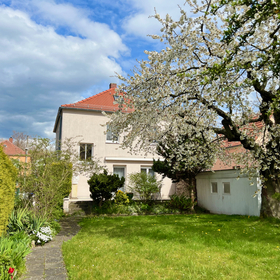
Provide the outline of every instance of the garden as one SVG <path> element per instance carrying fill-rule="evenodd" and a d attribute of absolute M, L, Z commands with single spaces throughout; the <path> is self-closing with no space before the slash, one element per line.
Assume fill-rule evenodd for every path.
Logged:
<path fill-rule="evenodd" d="M 89 181 L 91 196 L 93 200 L 91 214 L 116 215 L 160 214 L 169 213 L 178 213 L 190 211 L 192 204 L 191 199 L 184 197 L 175 196 L 167 203 L 155 203 L 151 196 L 160 191 L 161 183 L 152 176 L 141 173 L 132 175 L 135 192 L 138 197 L 139 201 L 132 200 L 133 193 L 125 193 L 120 190 L 124 185 L 124 178 L 109 174 L 107 170 L 99 168 L 95 161 L 88 162 L 78 165 L 73 152 L 70 147 L 64 151 L 52 151 L 50 139 L 40 138 L 33 138 L 29 154 L 31 162 L 20 162 L 7 157 L 0 145 L 0 178 L 1 182 L 0 195 L 2 199 L 1 203 L 0 228 L 0 280 L 18 279 L 26 271 L 25 258 L 34 246 L 42 246 L 53 239 L 60 229 L 59 219 L 63 216 L 63 198 L 68 196 L 71 190 L 73 172 L 87 172 L 92 175 Z"/>
<path fill-rule="evenodd" d="M 0 193 L 1 200 L 0 209 L 0 280 L 18 279 L 26 270 L 25 263 L 25 256 L 31 252 L 31 248 L 35 246 L 42 246 L 53 239 L 60 229 L 59 219 L 63 216 L 62 204 L 64 197 L 69 195 L 71 189 L 72 171 L 72 166 L 68 158 L 56 152 L 49 150 L 50 140 L 40 138 L 33 139 L 32 148 L 30 152 L 31 162 L 27 163 L 11 159 L 3 152 L 2 146 L 0 146 L 0 180 L 1 184 Z"/>
<path fill-rule="evenodd" d="M 247 279 L 249 274 L 251 279 L 278 279 L 280 275 L 278 267 L 280 259 L 280 221 L 272 218 L 262 219 L 257 217 L 239 216 L 211 215 L 196 206 L 192 199 L 182 195 L 172 195 L 169 201 L 157 201 L 153 199 L 160 191 L 161 183 L 154 177 L 145 173 L 136 173 L 129 176 L 129 184 L 132 192 L 126 193 L 120 190 L 124 187 L 124 179 L 105 171 L 94 172 L 89 181 L 92 202 L 91 213 L 80 222 L 81 230 L 75 237 L 63 244 L 63 255 L 69 279 L 197 279 Z M 6 280 L 19 278 L 25 271 L 25 256 L 30 253 L 33 246 L 42 246 L 56 235 L 60 229 L 59 220 L 63 215 L 62 208 L 63 197 L 69 194 L 71 187 L 72 165 L 67 157 L 63 157 L 45 150 L 44 161 L 38 159 L 26 170 L 14 165 L 1 150 L 1 181 L 8 188 L 1 188 L 1 197 L 5 198 L 1 204 L 0 279 Z M 16 192 L 15 182 L 26 192 Z M 40 147 L 41 158 L 43 149 Z"/>
<path fill-rule="evenodd" d="M 163 215 L 107 217 L 95 216 L 85 218 L 80 222 L 81 228 L 80 232 L 69 241 L 63 244 L 63 254 L 68 273 L 70 279 L 146 279 L 249 279 L 279 279 L 280 275 L 279 265 L 280 261 L 280 221 L 275 219 L 261 219 L 257 217 L 201 214 L 191 214 L 187 215 Z"/>

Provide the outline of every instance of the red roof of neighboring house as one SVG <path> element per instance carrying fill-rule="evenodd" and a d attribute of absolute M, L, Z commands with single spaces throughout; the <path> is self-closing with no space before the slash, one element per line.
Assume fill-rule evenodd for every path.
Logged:
<path fill-rule="evenodd" d="M 97 94 L 85 99 L 75 103 L 61 105 L 62 108 L 74 108 L 81 109 L 94 110 L 112 112 L 116 111 L 119 109 L 119 105 L 115 103 L 115 90 L 117 86 L 117 85 L 111 83 L 109 89 Z M 128 108 L 124 111 L 126 112 L 132 112 L 133 110 L 134 109 Z"/>
<path fill-rule="evenodd" d="M 8 139 L 10 140 L 6 140 L 0 143 L 3 147 L 4 153 L 10 156 L 19 155 L 25 155 L 25 152 L 21 149 L 12 143 L 13 142 L 13 138 Z"/>
<path fill-rule="evenodd" d="M 226 140 L 222 141 L 222 146 L 226 149 L 229 154 L 234 153 L 245 153 L 246 151 L 240 141 L 230 141 Z M 248 130 L 247 135 L 252 136 L 256 141 L 258 137 L 257 133 L 258 134 L 264 126 L 264 123 L 261 121 L 257 121 L 259 122 L 249 123 L 243 128 Z M 227 163 L 218 158 L 217 158 L 216 162 L 213 164 L 212 171 L 227 170 L 239 168 L 241 167 L 239 165 L 238 167 L 234 161 L 232 161 L 229 166 L 228 164 L 230 163 Z M 256 130 L 253 129 L 256 128 Z"/>

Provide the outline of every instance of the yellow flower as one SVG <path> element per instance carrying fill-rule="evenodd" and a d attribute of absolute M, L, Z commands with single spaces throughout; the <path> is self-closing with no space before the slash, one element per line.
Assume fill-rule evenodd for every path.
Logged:
<path fill-rule="evenodd" d="M 220 229 L 217 230 L 220 231 Z"/>

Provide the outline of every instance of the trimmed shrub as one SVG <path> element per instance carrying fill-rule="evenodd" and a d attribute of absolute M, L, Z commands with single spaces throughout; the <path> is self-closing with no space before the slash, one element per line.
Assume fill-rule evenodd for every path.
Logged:
<path fill-rule="evenodd" d="M 0 204 L 0 235 L 5 232 L 8 222 L 9 217 L 14 207 L 15 191 L 17 173 L 17 169 L 14 166 L 11 161 L 8 157 L 4 152 L 2 147 L 0 144 L 0 199 L 1 197 Z"/>
<path fill-rule="evenodd" d="M 88 182 L 91 195 L 90 195 L 94 202 L 98 204 L 100 208 L 101 207 L 103 202 L 111 199 L 112 197 L 112 193 L 116 192 L 119 189 L 123 187 L 125 180 L 125 178 L 119 178 L 119 176 L 115 174 L 111 175 L 108 175 L 108 172 L 104 169 L 103 173 L 97 174 L 93 174 L 93 175 Z"/>

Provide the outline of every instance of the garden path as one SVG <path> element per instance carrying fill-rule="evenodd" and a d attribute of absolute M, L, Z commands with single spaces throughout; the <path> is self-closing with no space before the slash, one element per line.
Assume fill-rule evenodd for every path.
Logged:
<path fill-rule="evenodd" d="M 80 229 L 78 223 L 83 217 L 65 217 L 60 221 L 61 227 L 61 231 L 54 238 L 51 242 L 47 243 L 43 246 L 38 246 L 34 248 L 30 254 L 26 257 L 26 261 L 27 273 L 22 276 L 20 280 L 64 280 L 68 279 L 66 270 L 62 255 L 61 247 L 63 242 L 70 240 L 73 236 L 77 234 Z"/>

